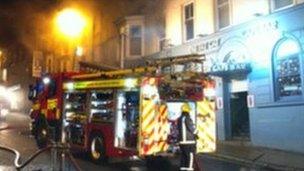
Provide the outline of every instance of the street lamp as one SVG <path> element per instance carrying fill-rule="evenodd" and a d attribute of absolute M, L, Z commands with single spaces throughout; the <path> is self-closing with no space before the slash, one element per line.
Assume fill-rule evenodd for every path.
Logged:
<path fill-rule="evenodd" d="M 75 41 L 79 38 L 80 38 L 87 24 L 87 21 L 85 17 L 81 13 L 81 12 L 75 9 L 71 8 L 67 8 L 58 13 L 58 14 L 55 21 L 56 22 L 56 26 L 60 34 L 69 41 L 73 41 L 73 46 L 75 46 Z M 80 56 L 79 55 L 79 53 L 81 53 L 80 57 L 81 55 L 82 57 L 83 49 L 79 50 L 79 46 L 77 46 L 77 50 L 76 53 L 77 54 L 73 53 L 72 58 L 72 66 L 74 71 L 75 69 L 75 55 Z"/>
<path fill-rule="evenodd" d="M 84 16 L 78 11 L 75 9 L 69 8 L 67 9 L 62 10 L 64 11 L 59 12 L 57 17 L 56 19 L 56 23 L 60 32 L 65 36 L 69 37 L 70 38 L 75 38 L 80 36 L 84 29 L 86 25 L 86 20 Z"/>

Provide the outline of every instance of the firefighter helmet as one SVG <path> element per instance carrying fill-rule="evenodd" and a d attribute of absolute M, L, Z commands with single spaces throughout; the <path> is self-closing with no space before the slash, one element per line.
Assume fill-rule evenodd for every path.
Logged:
<path fill-rule="evenodd" d="M 190 105 L 188 103 L 184 103 L 181 107 L 182 112 L 185 112 L 190 113 L 191 109 Z"/>

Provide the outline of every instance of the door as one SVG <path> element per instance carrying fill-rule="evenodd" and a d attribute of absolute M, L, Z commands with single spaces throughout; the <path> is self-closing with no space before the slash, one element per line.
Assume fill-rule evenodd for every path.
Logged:
<path fill-rule="evenodd" d="M 230 109 L 232 134 L 232 138 L 239 139 L 249 139 L 249 115 L 247 103 L 247 91 L 242 91 L 244 92 L 239 92 L 231 93 L 230 96 Z"/>

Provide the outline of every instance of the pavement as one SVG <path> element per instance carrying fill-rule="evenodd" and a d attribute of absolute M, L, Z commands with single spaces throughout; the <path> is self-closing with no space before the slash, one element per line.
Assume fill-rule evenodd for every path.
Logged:
<path fill-rule="evenodd" d="M 0 121 L 0 131 L 8 128 L 8 124 Z"/>
<path fill-rule="evenodd" d="M 7 124 L 5 116 L 2 116 L 1 112 L 0 115 L 0 130 L 7 129 L 8 128 L 8 124 Z"/>
<path fill-rule="evenodd" d="M 304 153 L 298 153 L 292 152 L 273 149 L 253 146 L 249 143 L 245 143 L 241 141 L 225 141 L 217 143 L 217 152 L 205 155 L 211 157 L 228 161 L 235 162 L 250 166 L 272 170 L 300 171 L 304 171 Z"/>

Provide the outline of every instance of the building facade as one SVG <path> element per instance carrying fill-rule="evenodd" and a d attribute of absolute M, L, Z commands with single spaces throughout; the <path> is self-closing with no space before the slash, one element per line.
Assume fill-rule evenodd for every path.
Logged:
<path fill-rule="evenodd" d="M 253 145 L 300 152 L 304 153 L 304 135 L 302 134 L 304 117 L 304 83 L 303 79 L 304 69 L 303 51 L 304 39 L 304 23 L 302 19 L 304 15 L 304 0 L 260 0 L 256 1 L 248 0 L 166 0 L 152 1 L 146 0 L 130 1 L 122 0 L 111 3 L 103 1 L 95 1 L 99 3 L 91 5 L 91 34 L 87 34 L 86 45 L 84 49 L 85 55 L 79 60 L 94 69 L 135 67 L 148 58 L 156 59 L 180 56 L 203 55 L 206 59 L 203 66 L 204 71 L 213 76 L 216 81 L 217 127 L 217 136 L 220 141 L 237 140 L 249 142 Z M 69 47 L 56 50 L 59 54 L 49 53 L 51 60 L 45 60 L 45 56 L 38 52 L 34 54 L 47 63 L 46 67 L 50 66 L 49 71 L 54 72 L 69 70 L 68 60 L 63 63 L 65 54 L 73 54 Z"/>
<path fill-rule="evenodd" d="M 165 1 L 161 0 L 152 1 L 146 0 L 139 0 L 131 1 L 119 0 L 111 3 L 101 0 L 95 13 L 94 28 L 94 58 L 92 62 L 116 68 L 121 68 L 130 67 L 130 63 L 133 61 L 137 61 L 143 57 L 160 51 L 162 41 L 164 37 L 164 22 L 163 5 Z"/>
<path fill-rule="evenodd" d="M 160 52 L 149 56 L 149 58 L 162 58 L 195 54 L 205 55 L 204 70 L 215 78 L 216 82 L 217 128 L 217 136 L 220 141 L 233 140 L 247 141 L 253 145 L 304 153 L 304 135 L 302 134 L 304 117 L 304 83 L 303 79 L 304 69 L 303 51 L 304 39 L 304 24 L 301 20 L 304 16 L 304 5 L 302 0 L 261 0 L 257 1 L 245 0 L 167 0 L 165 13 L 166 19 L 165 38 L 170 46 Z"/>
<path fill-rule="evenodd" d="M 82 69 L 90 71 L 124 68 L 130 61 L 137 60 L 144 56 L 158 52 L 161 48 L 162 41 L 164 37 L 164 27 L 163 0 L 149 1 L 151 0 L 119 0 L 111 2 L 101 0 L 91 1 L 81 1 L 63 0 L 54 6 L 55 10 L 49 12 L 42 15 L 37 16 L 37 34 L 39 36 L 34 46 L 33 61 L 33 76 L 37 77 L 44 73 L 49 73 L 67 71 L 80 70 Z M 58 12 L 66 8 L 73 8 L 79 10 L 86 18 L 86 26 L 83 32 L 76 38 L 71 38 L 58 35 L 54 21 Z M 77 55 L 77 49 L 82 49 L 82 55 Z"/>

